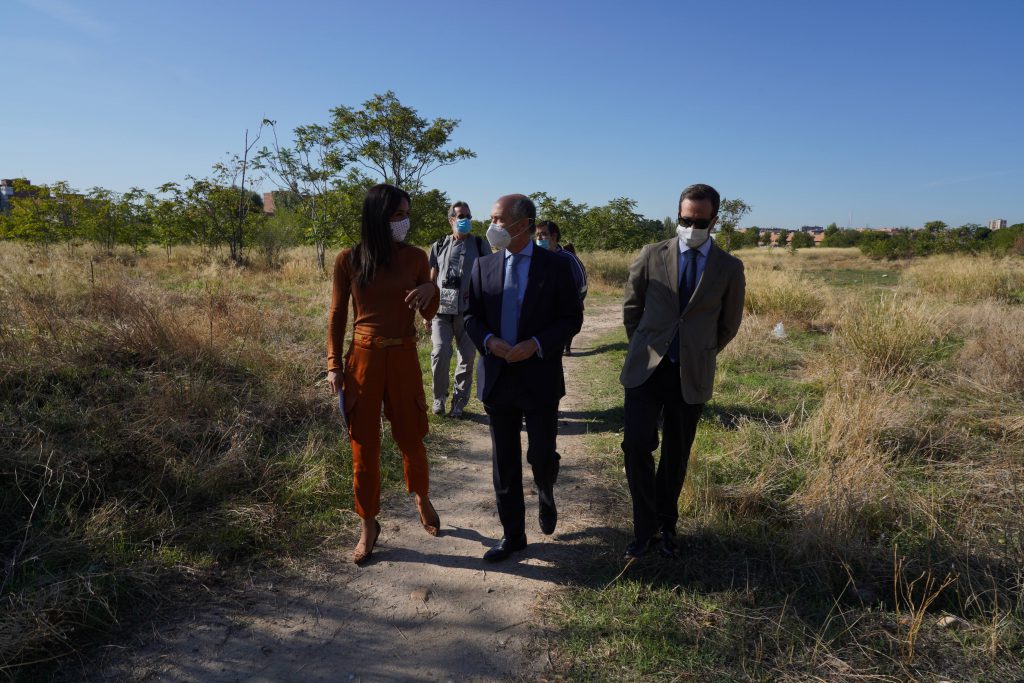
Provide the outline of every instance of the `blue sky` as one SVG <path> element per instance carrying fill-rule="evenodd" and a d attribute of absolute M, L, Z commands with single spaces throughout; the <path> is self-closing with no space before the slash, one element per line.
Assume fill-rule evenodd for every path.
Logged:
<path fill-rule="evenodd" d="M 657 219 L 673 213 L 680 188 L 701 181 L 753 205 L 744 225 L 795 227 L 833 222 L 858 226 L 916 226 L 936 218 L 954 225 L 997 218 L 1024 223 L 1024 51 L 1019 48 L 1024 2 L 644 2 L 347 2 L 6 0 L 0 7 L 0 45 L 6 66 L 0 106 L 0 177 L 25 176 L 42 184 L 66 178 L 74 187 L 102 186 L 121 191 L 207 173 L 213 163 L 240 149 L 245 128 L 256 128 L 263 117 L 275 119 L 281 129 L 328 120 L 330 107 L 359 104 L 388 89 L 425 116 L 461 119 L 454 141 L 477 152 L 478 158 L 433 173 L 428 183 L 470 203 L 480 218 L 501 193 L 542 191 L 596 205 L 621 195 L 636 199 L 640 212 Z"/>

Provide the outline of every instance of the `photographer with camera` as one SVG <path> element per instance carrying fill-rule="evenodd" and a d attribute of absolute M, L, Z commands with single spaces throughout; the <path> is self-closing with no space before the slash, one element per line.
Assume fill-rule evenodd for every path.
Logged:
<path fill-rule="evenodd" d="M 453 340 L 458 354 L 449 416 L 460 419 L 471 394 L 473 368 L 476 352 L 473 342 L 465 332 L 463 318 L 468 300 L 468 280 L 475 260 L 492 252 L 479 236 L 472 235 L 471 212 L 467 202 L 457 201 L 449 207 L 448 218 L 453 232 L 432 244 L 429 254 L 430 276 L 441 290 L 441 300 L 438 314 L 426 325 L 430 327 L 432 343 L 431 362 L 433 399 L 432 412 L 436 415 L 444 415 L 448 389 Z"/>

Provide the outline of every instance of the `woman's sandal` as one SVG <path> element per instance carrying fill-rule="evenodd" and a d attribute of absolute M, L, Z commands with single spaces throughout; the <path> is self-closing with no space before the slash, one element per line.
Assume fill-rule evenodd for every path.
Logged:
<path fill-rule="evenodd" d="M 368 546 L 364 546 L 362 551 L 359 550 L 359 546 L 353 551 L 352 558 L 352 562 L 358 565 L 363 563 L 371 557 L 373 550 L 381 532 L 380 523 L 374 520 L 375 532 L 373 539 L 369 542 Z"/>
<path fill-rule="evenodd" d="M 420 512 L 420 520 L 421 524 L 428 534 L 435 537 L 439 535 L 440 531 L 440 520 L 438 514 L 429 500 L 426 502 L 432 514 L 432 519 L 425 519 Z"/>

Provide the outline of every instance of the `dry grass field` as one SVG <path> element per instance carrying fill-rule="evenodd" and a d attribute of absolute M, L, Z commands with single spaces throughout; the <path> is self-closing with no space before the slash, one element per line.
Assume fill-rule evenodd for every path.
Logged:
<path fill-rule="evenodd" d="M 312 249 L 290 252 L 279 270 L 236 269 L 196 249 L 177 249 L 169 259 L 158 251 L 142 257 L 127 251 L 98 257 L 90 251 L 53 248 L 47 253 L 0 241 L 0 555 L 5 561 L 0 590 L 0 675 L 36 680 L 47 665 L 103 641 L 122 623 L 194 600 L 200 587 L 229 583 L 253 561 L 285 561 L 338 542 L 338 536 L 353 526 L 350 454 L 323 379 L 329 282 L 315 266 Z M 401 462 L 385 437 L 384 482 L 401 480 Z"/>
<path fill-rule="evenodd" d="M 674 566 L 655 559 L 622 575 L 617 553 L 588 570 L 594 581 L 565 590 L 558 609 L 558 663 L 571 678 L 605 680 L 1021 680 L 1024 676 L 1024 304 L 1024 261 L 942 256 L 909 262 L 871 262 L 854 250 L 816 249 L 794 253 L 763 250 L 740 252 L 748 270 L 747 315 L 738 337 L 720 357 L 716 395 L 705 411 L 682 505 L 686 559 Z M 322 376 L 328 284 L 306 249 L 286 253 L 280 269 L 232 268 L 194 249 L 104 256 L 0 243 L 0 554 L 5 562 L 0 591 L 0 675 L 31 680 L 49 661 L 87 650 L 136 618 L 192 600 L 198 587 L 229 583 L 252 561 L 283 561 L 335 543 L 352 526 L 351 465 Z M 586 362 L 595 382 L 592 410 L 603 416 L 589 443 L 621 488 L 621 389 L 617 383 L 625 337 L 617 332 Z M 619 298 L 632 254 L 584 253 L 594 300 Z M 396 458 L 384 457 L 386 482 L 401 479 Z"/>
<path fill-rule="evenodd" d="M 680 565 L 653 560 L 622 573 L 621 561 L 593 567 L 594 585 L 566 592 L 561 609 L 562 662 L 573 678 L 601 680 L 1021 680 L 1024 676 L 1024 468 L 1024 260 L 943 256 L 903 263 L 869 261 L 854 250 L 820 249 L 792 252 L 761 249 L 737 253 L 747 264 L 747 314 L 738 337 L 721 355 L 715 396 L 706 408 L 681 505 L 686 552 Z M 616 385 L 625 338 L 620 332 L 604 341 L 618 352 L 593 360 L 591 372 L 603 378 L 591 409 L 612 414 L 610 432 L 592 435 L 592 449 L 607 455 L 608 476 L 620 481 L 621 391 Z M 587 262 L 590 270 L 622 273 L 629 257 L 605 255 Z M 784 339 L 771 333 L 782 322 Z"/>

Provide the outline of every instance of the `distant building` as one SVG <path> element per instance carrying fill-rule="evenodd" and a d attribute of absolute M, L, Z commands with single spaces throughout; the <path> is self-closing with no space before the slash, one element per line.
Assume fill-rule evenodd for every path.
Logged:
<path fill-rule="evenodd" d="M 988 228 L 992 230 L 998 230 L 1007 227 L 1007 221 L 1004 219 L 993 219 L 988 221 Z"/>
<path fill-rule="evenodd" d="M 0 213 L 7 213 L 10 209 L 10 202 L 11 198 L 22 196 L 30 196 L 31 192 L 15 192 L 15 179 L 0 179 Z M 30 180 L 22 178 L 16 180 L 21 180 L 27 185 L 31 185 Z"/>
<path fill-rule="evenodd" d="M 276 213 L 276 209 L 274 197 L 274 192 L 265 192 L 263 195 L 263 210 L 264 214 L 272 215 Z"/>

